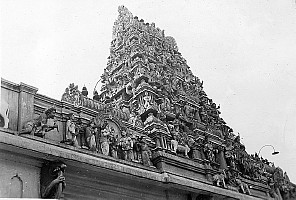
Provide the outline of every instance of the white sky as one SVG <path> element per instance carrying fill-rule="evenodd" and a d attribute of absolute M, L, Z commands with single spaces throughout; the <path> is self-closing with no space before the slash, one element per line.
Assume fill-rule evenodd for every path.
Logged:
<path fill-rule="evenodd" d="M 91 94 L 96 83 L 106 66 L 111 39 L 113 23 L 118 15 L 117 9 L 118 5 L 125 5 L 134 15 L 165 30 L 165 34 L 172 36 L 176 39 L 180 51 L 195 75 L 204 81 L 204 87 L 209 97 L 221 106 L 222 116 L 235 132 L 240 132 L 242 139 L 249 153 L 259 152 L 260 147 L 266 144 L 271 144 L 281 153 L 276 156 L 271 156 L 272 148 L 266 147 L 260 152 L 264 157 L 275 162 L 276 166 L 281 166 L 288 174 L 291 180 L 296 184 L 296 84 L 296 5 L 294 0 L 248 0 L 174 1 L 137 1 L 57 0 L 1 0 L 1 77 L 16 83 L 23 82 L 38 88 L 40 93 L 53 98 L 60 99 L 66 87 L 73 82 L 81 88 L 85 84 Z"/>

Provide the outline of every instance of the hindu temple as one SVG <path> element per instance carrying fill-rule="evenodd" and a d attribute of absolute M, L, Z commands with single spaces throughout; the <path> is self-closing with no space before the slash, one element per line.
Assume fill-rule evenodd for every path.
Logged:
<path fill-rule="evenodd" d="M 135 199 L 172 200 L 277 199 L 281 200 L 296 199 L 296 185 L 291 182 L 284 170 L 256 154 L 249 154 L 240 140 L 240 135 L 234 133 L 232 128 L 221 118 L 220 106 L 204 92 L 202 79 L 193 74 L 178 48 L 177 43 L 173 37 L 165 35 L 164 31 L 157 27 L 155 23 L 148 23 L 134 15 L 124 6 L 119 6 L 118 10 L 119 14 L 113 26 L 110 53 L 103 74 L 99 78 L 102 86 L 99 91 L 89 92 L 86 87 L 80 88 L 69 80 L 69 84 L 60 100 L 54 99 L 38 93 L 38 89 L 24 83 L 17 84 L 1 78 L 0 165 L 0 198 L 10 198 L 83 199 L 87 200 L 100 199 Z"/>

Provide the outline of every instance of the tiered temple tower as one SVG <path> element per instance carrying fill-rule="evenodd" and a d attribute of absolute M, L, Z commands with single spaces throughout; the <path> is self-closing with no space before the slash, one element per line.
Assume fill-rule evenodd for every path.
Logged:
<path fill-rule="evenodd" d="M 149 24 L 133 16 L 131 12 L 124 6 L 120 6 L 118 19 L 114 23 L 111 46 L 107 66 L 102 77 L 101 102 L 113 102 L 124 111 L 129 118 L 130 122 L 134 120 L 141 120 L 145 130 L 147 135 L 152 138 L 158 148 L 169 151 L 173 150 L 170 144 L 173 137 L 177 140 L 179 144 L 187 145 L 190 140 L 196 140 L 199 136 L 203 137 L 200 130 L 207 130 L 210 135 L 218 141 L 224 138 L 225 132 L 229 130 L 222 119 L 219 116 L 219 111 L 215 104 L 207 96 L 203 89 L 203 84 L 198 77 L 194 76 L 182 55 L 178 50 L 177 44 L 174 38 L 170 36 L 165 36 L 164 31 L 156 27 L 154 23 Z"/>

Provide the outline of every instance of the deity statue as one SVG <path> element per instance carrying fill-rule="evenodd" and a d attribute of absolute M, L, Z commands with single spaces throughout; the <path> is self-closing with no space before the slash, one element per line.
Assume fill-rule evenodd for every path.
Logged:
<path fill-rule="evenodd" d="M 48 109 L 47 110 L 36 118 L 29 121 L 24 124 L 24 127 L 19 134 L 19 135 L 24 134 L 28 134 L 37 136 L 42 137 L 44 137 L 46 132 L 50 131 L 56 128 L 58 131 L 58 126 L 56 123 L 55 119 L 55 115 L 56 109 L 53 107 L 52 107 Z M 50 123 L 50 119 L 54 120 L 54 124 L 52 126 Z"/>
<path fill-rule="evenodd" d="M 233 149 L 234 149 L 230 141 L 228 140 L 226 140 L 225 154 L 225 158 L 227 166 L 234 169 L 236 168 L 235 159 L 234 152 L 233 154 Z"/>
<path fill-rule="evenodd" d="M 133 159 L 133 142 L 131 137 L 127 134 L 126 130 L 122 130 L 122 137 L 120 139 L 119 145 L 120 145 L 123 155 L 123 159 L 128 161 L 132 161 Z"/>
<path fill-rule="evenodd" d="M 97 128 L 96 135 L 96 146 L 97 144 L 96 148 L 99 153 L 102 153 L 101 146 L 101 139 L 103 132 L 103 130 L 107 128 L 108 124 L 107 120 L 96 119 L 95 122 L 95 127 Z M 104 136 L 102 139 L 104 140 Z"/>
<path fill-rule="evenodd" d="M 85 136 L 88 148 L 93 152 L 97 151 L 96 150 L 96 145 L 97 147 L 96 143 L 95 134 L 96 136 L 97 128 L 95 126 L 94 120 L 91 120 L 88 124 L 85 130 Z"/>
<path fill-rule="evenodd" d="M 101 153 L 104 155 L 109 155 L 109 137 L 111 133 L 111 131 L 109 125 L 107 125 L 106 128 L 101 131 L 101 135 L 99 140 L 100 142 Z"/>
<path fill-rule="evenodd" d="M 205 158 L 211 162 L 215 162 L 215 153 L 216 149 L 214 149 L 214 147 L 212 143 L 206 135 L 204 143 L 203 151 L 205 155 Z"/>
<path fill-rule="evenodd" d="M 114 158 L 118 158 L 118 154 L 119 140 L 118 135 L 115 135 L 113 132 L 110 136 L 109 142 L 110 141 L 109 145 L 110 149 L 110 155 Z"/>
<path fill-rule="evenodd" d="M 144 138 L 144 136 L 140 136 L 139 141 L 140 148 L 141 154 L 142 162 L 144 166 L 152 166 L 151 159 L 150 161 L 151 157 L 151 153 L 152 154 L 148 145 Z"/>
<path fill-rule="evenodd" d="M 79 147 L 77 139 L 77 136 L 79 133 L 78 127 L 76 125 L 74 121 L 75 118 L 74 113 L 70 113 L 68 116 L 69 119 L 67 120 L 66 125 L 66 140 L 64 142 L 67 144 L 71 145 L 75 147 Z"/>

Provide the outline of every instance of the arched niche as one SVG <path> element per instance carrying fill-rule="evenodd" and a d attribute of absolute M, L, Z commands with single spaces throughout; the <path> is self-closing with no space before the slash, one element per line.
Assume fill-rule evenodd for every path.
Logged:
<path fill-rule="evenodd" d="M 106 120 L 108 124 L 109 128 L 114 130 L 114 135 L 116 136 L 117 134 L 119 139 L 121 136 L 121 132 L 123 127 L 125 127 L 123 123 L 116 117 L 113 117 L 113 116 L 109 114 L 104 113 L 102 114 L 98 114 L 95 119 L 95 124 L 99 126 L 102 125 L 104 120 Z"/>
<path fill-rule="evenodd" d="M 23 196 L 23 182 L 19 175 L 17 174 L 10 179 L 9 188 L 9 197 L 12 198 L 22 198 Z"/>

